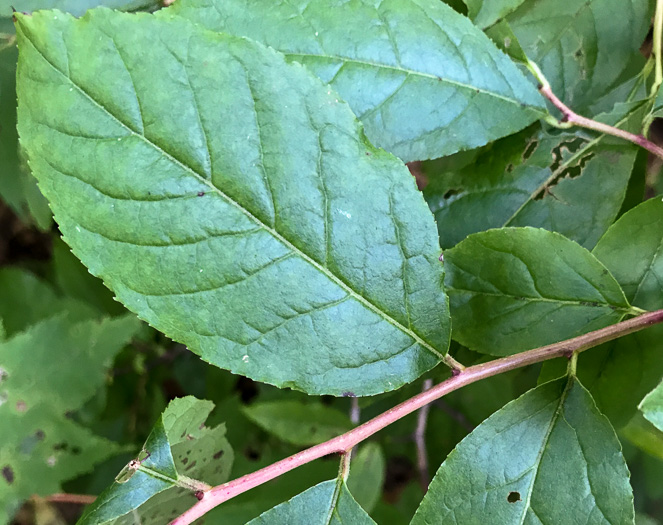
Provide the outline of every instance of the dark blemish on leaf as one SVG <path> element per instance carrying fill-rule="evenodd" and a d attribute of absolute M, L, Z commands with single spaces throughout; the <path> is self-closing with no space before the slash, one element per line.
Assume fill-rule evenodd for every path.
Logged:
<path fill-rule="evenodd" d="M 452 196 L 457 194 L 460 193 L 461 190 L 455 189 L 451 189 L 446 192 L 445 193 L 443 196 L 444 199 L 448 199 Z"/>
<path fill-rule="evenodd" d="M 189 466 L 185 468 L 185 471 L 189 471 L 190 470 L 196 466 L 197 462 L 195 459 Z"/>
<path fill-rule="evenodd" d="M 583 56 L 583 54 L 582 49 L 578 49 L 575 53 L 574 56 L 577 58 L 579 58 Z"/>
<path fill-rule="evenodd" d="M 514 503 L 522 500 L 519 492 L 514 491 L 509 493 L 507 497 L 507 501 L 510 503 Z"/>
<path fill-rule="evenodd" d="M 373 155 L 369 152 L 364 153 L 367 155 L 365 156 L 369 156 Z"/>
<path fill-rule="evenodd" d="M 247 458 L 248 459 L 252 461 L 256 461 L 260 459 L 260 455 L 259 451 L 256 450 L 251 447 L 247 447 L 244 452 L 244 453 Z"/>
<path fill-rule="evenodd" d="M 184 457 L 181 461 L 182 464 L 185 465 L 188 463 L 189 459 L 190 458 Z"/>
<path fill-rule="evenodd" d="M 213 455 L 213 459 L 216 460 L 217 460 L 223 456 L 224 454 L 224 450 L 219 450 L 218 452 Z"/>
<path fill-rule="evenodd" d="M 3 466 L 2 473 L 3 477 L 6 481 L 8 484 L 12 484 L 14 480 L 14 473 L 12 468 L 8 465 L 4 467 Z"/>
<path fill-rule="evenodd" d="M 597 302 L 581 301 L 579 304 L 583 306 L 598 307 L 603 306 L 603 305 Z"/>
<path fill-rule="evenodd" d="M 198 195 L 196 196 L 201 197 L 205 195 L 205 192 L 203 191 L 201 191 L 196 194 Z"/>
<path fill-rule="evenodd" d="M 181 434 L 180 439 L 181 439 L 185 437 L 186 433 L 186 431 L 185 431 Z"/>
<path fill-rule="evenodd" d="M 82 451 L 80 447 L 74 446 L 73 448 L 72 446 L 71 453 L 74 455 L 79 455 Z"/>
<path fill-rule="evenodd" d="M 27 405 L 24 401 L 20 400 L 16 402 L 16 409 L 17 411 L 22 413 L 26 411 L 27 409 Z"/>
<path fill-rule="evenodd" d="M 65 442 L 61 442 L 54 445 L 53 446 L 53 450 L 58 451 L 63 450 L 61 451 L 67 450 L 68 446 L 69 445 Z"/>
<path fill-rule="evenodd" d="M 42 430 L 37 430 L 35 433 L 35 438 L 36 436 L 37 440 L 41 441 L 45 439 L 45 432 Z"/>
<path fill-rule="evenodd" d="M 509 163 L 506 168 L 506 170 L 509 174 L 510 173 L 513 171 L 514 167 L 515 166 L 511 163 Z"/>
<path fill-rule="evenodd" d="M 4 368 L 0 367 L 0 383 L 8 378 L 8 374 L 6 370 Z"/>
<path fill-rule="evenodd" d="M 350 391 L 347 391 L 342 393 L 342 397 L 351 397 L 353 398 L 357 396 L 354 393 Z"/>
<path fill-rule="evenodd" d="M 66 411 L 64 415 L 65 415 L 65 418 L 70 419 L 72 419 L 74 415 L 74 412 L 72 411 Z"/>
<path fill-rule="evenodd" d="M 195 492 L 195 496 L 200 502 L 204 497 L 204 492 L 200 490 Z"/>

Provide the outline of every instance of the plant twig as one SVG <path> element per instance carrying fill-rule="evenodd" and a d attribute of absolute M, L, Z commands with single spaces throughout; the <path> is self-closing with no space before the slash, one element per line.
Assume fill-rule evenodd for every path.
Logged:
<path fill-rule="evenodd" d="M 577 114 L 562 102 L 553 92 L 549 83 L 541 71 L 536 64 L 530 61 L 527 65 L 529 69 L 539 82 L 539 92 L 555 106 L 562 114 L 562 119 L 558 121 L 551 117 L 545 120 L 552 125 L 562 128 L 569 128 L 573 126 L 577 126 L 620 138 L 635 144 L 647 150 L 663 160 L 663 149 L 649 140 L 643 135 L 637 135 L 610 125 L 587 118 Z"/>
<path fill-rule="evenodd" d="M 652 53 L 655 59 L 655 75 L 654 82 L 651 89 L 651 96 L 656 96 L 663 81 L 663 68 L 661 55 L 662 51 L 663 16 L 663 0 L 657 0 L 653 28 L 653 34 Z"/>
<path fill-rule="evenodd" d="M 96 500 L 96 496 L 92 495 L 79 494 L 58 493 L 46 496 L 40 498 L 43 500 L 52 503 L 66 503 L 83 505 L 87 505 L 91 504 Z"/>
<path fill-rule="evenodd" d="M 417 467 L 419 476 L 419 480 L 423 493 L 427 491 L 430 481 L 427 450 L 426 446 L 425 435 L 430 407 L 430 403 L 419 409 L 417 416 L 417 424 L 414 434 L 414 438 L 417 455 Z M 433 387 L 433 379 L 426 379 L 423 383 L 421 392 L 425 392 Z"/>
<path fill-rule="evenodd" d="M 338 453 L 345 454 L 355 446 L 382 429 L 449 393 L 480 380 L 536 363 L 563 356 L 570 358 L 574 354 L 653 325 L 663 322 L 663 310 L 657 310 L 575 338 L 491 361 L 468 367 L 430 389 L 417 395 L 350 431 L 328 441 L 305 450 L 252 473 L 205 491 L 199 501 L 181 515 L 172 521 L 170 525 L 188 525 L 218 505 L 300 466 L 327 455 Z"/>

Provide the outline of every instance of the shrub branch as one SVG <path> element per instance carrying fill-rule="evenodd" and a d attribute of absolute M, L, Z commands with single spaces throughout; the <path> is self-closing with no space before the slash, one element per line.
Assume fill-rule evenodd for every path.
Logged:
<path fill-rule="evenodd" d="M 371 420 L 333 439 L 300 452 L 257 471 L 226 483 L 206 490 L 201 495 L 201 499 L 181 515 L 172 521 L 169 525 L 188 525 L 218 505 L 300 466 L 327 455 L 334 454 L 346 455 L 352 448 L 382 429 L 449 393 L 480 380 L 529 365 L 564 356 L 570 359 L 578 353 L 606 342 L 640 330 L 652 325 L 663 322 L 663 310 L 657 310 L 575 338 L 465 368 L 461 371 L 455 370 L 452 377 L 396 406 Z"/>

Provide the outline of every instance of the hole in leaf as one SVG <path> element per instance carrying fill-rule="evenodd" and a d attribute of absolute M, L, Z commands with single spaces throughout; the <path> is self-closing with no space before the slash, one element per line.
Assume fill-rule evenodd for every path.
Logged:
<path fill-rule="evenodd" d="M 8 484 L 12 484 L 14 480 L 14 473 L 12 468 L 8 465 L 2 468 L 2 475 Z"/>
<path fill-rule="evenodd" d="M 519 492 L 515 491 L 513 491 L 509 493 L 507 497 L 507 501 L 510 503 L 514 503 L 522 500 Z"/>
<path fill-rule="evenodd" d="M 217 460 L 223 456 L 224 452 L 224 450 L 219 450 L 218 452 L 213 455 L 213 459 L 216 460 Z"/>
<path fill-rule="evenodd" d="M 254 398 L 258 395 L 258 389 L 255 382 L 245 377 L 242 377 L 238 379 L 234 389 L 240 393 L 241 401 L 246 404 L 250 402 Z"/>
<path fill-rule="evenodd" d="M 525 149 L 523 153 L 523 161 L 526 161 L 530 158 L 537 148 L 539 143 L 537 140 L 531 140 L 533 141 L 529 142 Z"/>

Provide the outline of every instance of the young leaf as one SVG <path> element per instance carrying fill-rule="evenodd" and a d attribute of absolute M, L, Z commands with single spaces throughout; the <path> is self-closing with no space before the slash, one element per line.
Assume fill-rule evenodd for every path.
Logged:
<path fill-rule="evenodd" d="M 349 430 L 352 426 L 350 421 L 346 414 L 318 402 L 305 404 L 297 401 L 273 401 L 253 404 L 243 409 L 244 414 L 252 421 L 266 431 L 272 433 L 285 442 L 301 446 L 309 446 L 324 442 Z"/>
<path fill-rule="evenodd" d="M 87 509 L 80 521 L 80 525 L 122 524 L 133 525 L 137 520 L 143 525 L 155 525 L 169 522 L 196 502 L 195 491 L 203 488 L 202 478 L 211 484 L 221 483 L 228 478 L 233 459 L 233 453 L 225 436 L 225 425 L 220 425 L 212 429 L 204 427 L 204 423 L 214 406 L 212 402 L 199 400 L 190 396 L 172 401 L 154 427 L 139 456 L 118 475 L 115 483 L 99 496 L 95 502 Z"/>
<path fill-rule="evenodd" d="M 634 515 L 632 490 L 629 484 L 629 473 L 616 435 L 609 422 L 597 409 L 590 395 L 576 379 L 571 377 L 544 384 L 530 391 L 492 415 L 460 443 L 438 470 L 413 520 L 411 525 L 456 524 L 471 525 L 475 524 L 552 523 L 559 525 L 574 525 L 578 523 L 633 523 Z"/>
<path fill-rule="evenodd" d="M 659 430 L 663 431 L 663 381 L 643 399 L 639 406 L 645 418 L 655 425 Z"/>
<path fill-rule="evenodd" d="M 594 140 L 570 133 L 552 136 L 535 129 L 503 139 L 482 150 L 474 163 L 456 171 L 431 175 L 431 182 L 424 191 L 425 197 L 436 218 L 442 247 L 451 247 L 472 233 L 503 226 L 534 226 L 555 231 L 591 249 L 614 221 L 623 202 L 630 172 L 635 160 L 637 150 L 634 146 L 609 144 L 600 138 Z"/>
<path fill-rule="evenodd" d="M 375 525 L 375 523 L 353 498 L 342 479 L 323 482 L 309 489 L 288 501 L 277 506 L 251 521 L 246 525 L 272 525 L 276 523 L 292 525 L 341 525 L 345 523 L 350 523 L 354 525 Z"/>
<path fill-rule="evenodd" d="M 567 105 L 577 111 L 582 111 L 611 88 L 632 69 L 642 67 L 644 60 L 640 52 L 640 48 L 650 27 L 650 2 L 646 0 L 568 0 L 562 3 L 557 0 L 541 0 L 534 2 L 525 2 L 506 18 L 528 57 L 539 65 L 551 84 L 553 92 Z"/>
<path fill-rule="evenodd" d="M 327 87 L 298 64 L 287 64 L 280 54 L 248 40 L 209 32 L 178 17 L 124 14 L 94 9 L 78 20 L 58 12 L 39 12 L 29 17 L 18 14 L 19 60 L 19 128 L 35 174 L 53 209 L 65 239 L 94 275 L 101 277 L 127 307 L 172 338 L 182 342 L 213 364 L 261 381 L 314 393 L 367 395 L 398 388 L 439 363 L 448 348 L 449 320 L 434 222 L 408 171 L 396 158 L 369 145 L 349 108 Z"/>
<path fill-rule="evenodd" d="M 304 64 L 325 82 L 333 86 L 363 122 L 370 140 L 406 161 L 434 158 L 480 146 L 521 129 L 541 116 L 546 109 L 542 98 L 514 65 L 498 51 L 486 36 L 466 19 L 438 0 L 393 0 L 376 3 L 368 0 L 340 4 L 331 0 L 299 0 L 288 2 L 274 2 L 270 0 L 179 0 L 169 9 L 172 13 L 188 18 L 213 30 L 251 38 L 264 43 L 286 54 L 289 59 Z"/>
<path fill-rule="evenodd" d="M 115 354 L 124 346 L 141 325 L 132 315 L 111 320 L 74 322 L 61 316 L 34 325 L 24 332 L 0 344 L 0 457 L 0 522 L 7 522 L 25 499 L 34 494 L 46 495 L 62 491 L 61 483 L 89 471 L 93 465 L 117 453 L 120 449 L 116 444 L 93 434 L 87 429 L 66 415 L 79 408 L 104 384 L 108 368 Z"/>
<path fill-rule="evenodd" d="M 484 353 L 503 356 L 570 338 L 620 321 L 630 310 L 630 306 L 617 282 L 592 254 L 577 244 L 556 233 L 530 228 L 505 228 L 473 234 L 444 254 L 447 273 L 446 282 L 450 300 L 454 330 L 454 339 L 471 349 Z"/>

